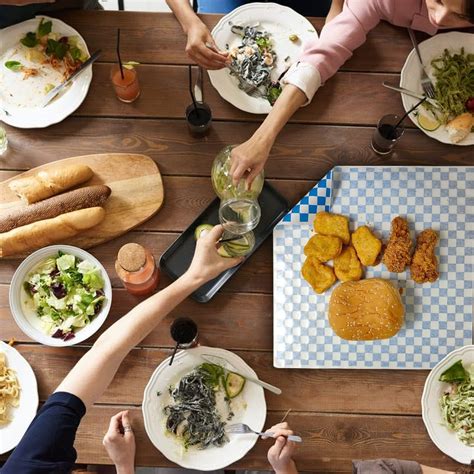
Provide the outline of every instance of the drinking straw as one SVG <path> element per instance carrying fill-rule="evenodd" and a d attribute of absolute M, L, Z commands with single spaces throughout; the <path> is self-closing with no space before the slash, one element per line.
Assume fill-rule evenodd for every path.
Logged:
<path fill-rule="evenodd" d="M 177 342 L 174 348 L 171 358 L 169 365 L 170 366 L 171 366 L 174 360 L 175 355 L 179 346 L 179 343 Z"/>
<path fill-rule="evenodd" d="M 406 112 L 394 127 L 393 130 L 393 134 L 395 135 L 396 130 L 400 125 L 404 119 L 420 105 L 428 98 L 426 97 L 425 97 L 422 99 L 414 106 Z"/>
<path fill-rule="evenodd" d="M 119 64 L 121 75 L 122 81 L 124 78 L 124 76 L 123 67 L 120 55 L 120 28 L 118 28 L 117 31 L 117 37 L 116 48 L 117 56 Z"/>
<path fill-rule="evenodd" d="M 192 86 L 192 67 L 190 64 L 188 67 L 188 78 L 189 92 L 191 96 L 194 107 L 197 117 L 198 119 L 199 115 L 199 111 L 196 100 L 194 94 Z"/>

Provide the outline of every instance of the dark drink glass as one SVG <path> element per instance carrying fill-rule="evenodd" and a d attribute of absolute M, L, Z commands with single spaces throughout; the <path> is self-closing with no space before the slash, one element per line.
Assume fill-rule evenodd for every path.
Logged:
<path fill-rule="evenodd" d="M 189 130 L 192 136 L 201 137 L 207 134 L 211 126 L 212 120 L 212 115 L 210 107 L 206 103 L 202 102 L 196 102 L 197 106 L 195 109 L 194 104 L 190 104 L 186 109 L 186 118 Z"/>
<path fill-rule="evenodd" d="M 371 144 L 372 150 L 381 155 L 390 154 L 395 145 L 404 133 L 404 127 L 400 124 L 395 130 L 395 126 L 399 121 L 401 117 L 391 114 L 382 117 L 378 123 L 373 135 Z"/>
<path fill-rule="evenodd" d="M 193 347 L 197 345 L 198 335 L 198 328 L 195 322 L 189 318 L 184 317 L 178 318 L 171 324 L 170 330 L 171 336 L 176 343 L 178 347 L 184 349 Z"/>

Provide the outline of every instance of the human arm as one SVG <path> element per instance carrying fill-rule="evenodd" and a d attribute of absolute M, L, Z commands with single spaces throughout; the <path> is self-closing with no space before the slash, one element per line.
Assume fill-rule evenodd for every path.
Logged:
<path fill-rule="evenodd" d="M 189 0 L 166 0 L 167 4 L 173 12 L 187 37 L 187 42 L 185 50 L 187 54 L 193 61 L 207 69 L 220 69 L 224 67 L 228 55 L 224 52 L 220 52 L 212 37 L 210 32 L 205 24 L 200 19 L 191 7 Z"/>
<path fill-rule="evenodd" d="M 352 52 L 365 42 L 367 33 L 378 24 L 381 18 L 387 17 L 386 12 L 380 11 L 378 0 L 346 0 L 342 12 L 325 25 L 321 32 L 319 39 L 315 39 L 304 44 L 303 49 L 298 61 L 292 66 L 282 79 L 283 91 L 275 103 L 271 112 L 250 139 L 234 149 L 232 153 L 233 165 L 232 176 L 236 182 L 243 176 L 246 170 L 250 170 L 247 180 L 250 182 L 263 168 L 278 134 L 287 122 L 299 107 L 309 103 L 320 86 L 337 72 L 340 67 L 352 56 Z"/>
<path fill-rule="evenodd" d="M 79 361 L 57 388 L 55 392 L 66 392 L 77 396 L 87 408 L 98 399 L 109 385 L 123 360 L 133 347 L 146 337 L 165 316 L 190 294 L 206 282 L 215 277 L 225 270 L 241 262 L 241 259 L 222 258 L 217 252 L 216 244 L 223 231 L 222 226 L 216 226 L 207 234 L 197 241 L 195 254 L 192 262 L 186 273 L 169 286 L 140 303 L 110 327 L 100 336 L 92 347 Z"/>
<path fill-rule="evenodd" d="M 299 474 L 293 457 L 296 450 L 296 446 L 294 442 L 288 441 L 287 436 L 292 435 L 293 431 L 289 427 L 288 423 L 284 422 L 273 426 L 267 431 L 274 433 L 275 442 L 268 452 L 267 456 L 268 460 L 276 474 Z"/>
<path fill-rule="evenodd" d="M 135 437 L 133 431 L 128 411 L 122 411 L 111 418 L 108 430 L 103 439 L 103 444 L 110 458 L 115 465 L 117 474 L 134 474 L 134 463 L 136 447 Z"/>
<path fill-rule="evenodd" d="M 387 458 L 385 459 L 381 459 L 358 461 L 353 461 L 353 474 L 364 474 L 369 472 L 374 473 L 378 472 L 382 473 L 401 474 L 456 474 L 453 472 L 421 465 L 414 461 L 410 461 Z"/>
<path fill-rule="evenodd" d="M 330 21 L 342 11 L 344 3 L 344 0 L 332 0 L 330 9 L 326 17 L 325 23 L 327 23 Z"/>

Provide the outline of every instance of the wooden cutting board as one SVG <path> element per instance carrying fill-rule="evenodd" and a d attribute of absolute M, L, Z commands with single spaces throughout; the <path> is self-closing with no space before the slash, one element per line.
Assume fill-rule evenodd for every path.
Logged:
<path fill-rule="evenodd" d="M 162 179 L 157 164 L 148 156 L 137 154 L 113 153 L 81 156 L 60 160 L 37 167 L 0 183 L 0 211 L 26 205 L 8 188 L 8 183 L 14 179 L 31 175 L 40 171 L 77 163 L 88 165 L 94 171 L 94 176 L 80 187 L 98 184 L 104 184 L 110 187 L 112 191 L 111 195 L 104 205 L 106 216 L 102 223 L 62 243 L 72 245 L 86 249 L 110 240 L 123 234 L 146 221 L 156 213 L 161 208 L 164 198 L 164 193 Z"/>

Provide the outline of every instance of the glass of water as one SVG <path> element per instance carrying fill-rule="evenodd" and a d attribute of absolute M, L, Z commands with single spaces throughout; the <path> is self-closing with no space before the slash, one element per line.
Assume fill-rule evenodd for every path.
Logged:
<path fill-rule="evenodd" d="M 8 146 L 8 141 L 5 129 L 4 128 L 0 126 L 0 156 L 4 154 L 7 150 Z"/>
<path fill-rule="evenodd" d="M 242 235 L 256 228 L 260 220 L 261 214 L 261 210 L 259 205 L 257 199 L 243 198 L 229 198 L 231 199 L 222 200 L 219 209 L 219 219 L 225 230 L 236 235 Z"/>

